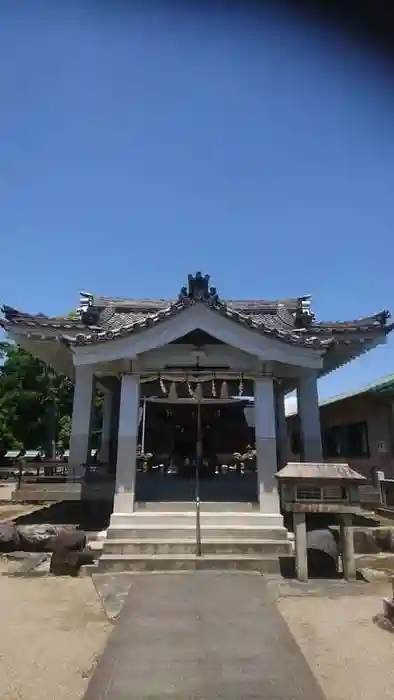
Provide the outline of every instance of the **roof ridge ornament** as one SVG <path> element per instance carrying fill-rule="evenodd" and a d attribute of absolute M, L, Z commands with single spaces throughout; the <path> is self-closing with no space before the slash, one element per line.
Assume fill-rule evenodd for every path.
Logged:
<path fill-rule="evenodd" d="M 219 296 L 216 287 L 212 286 L 209 286 L 210 277 L 207 273 L 203 276 L 201 272 L 197 271 L 195 275 L 189 274 L 188 277 L 188 285 L 182 287 L 178 296 L 178 300 L 181 301 L 187 299 L 194 301 L 206 301 L 210 303 L 219 303 Z"/>
<path fill-rule="evenodd" d="M 300 329 L 307 329 L 312 325 L 315 320 L 315 315 L 311 309 L 311 295 L 307 295 L 298 298 L 298 307 L 294 315 L 295 321 L 295 328 L 299 330 Z"/>

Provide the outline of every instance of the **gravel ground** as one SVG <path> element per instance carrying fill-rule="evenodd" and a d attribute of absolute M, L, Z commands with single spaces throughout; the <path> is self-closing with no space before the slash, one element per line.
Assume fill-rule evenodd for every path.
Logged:
<path fill-rule="evenodd" d="M 13 578 L 6 576 L 7 564 L 0 558 L 0 698 L 7 700 L 82 700 L 91 673 L 106 643 L 111 627 L 101 608 L 99 600 L 90 578 Z M 391 594 L 391 584 L 380 584 L 361 595 L 336 594 L 334 590 L 326 595 L 293 595 L 289 586 L 284 587 L 285 594 L 276 598 L 280 610 L 324 691 L 328 700 L 391 700 L 394 696 L 394 635 L 373 624 L 373 618 L 382 611 L 382 596 Z"/>
<path fill-rule="evenodd" d="M 80 700 L 85 691 L 91 671 L 103 649 L 111 628 L 102 610 L 92 582 L 89 578 L 11 578 L 1 574 L 7 570 L 6 563 L 0 561 L 0 697 L 5 700 Z"/>
<path fill-rule="evenodd" d="M 394 696 L 394 634 L 381 629 L 373 623 L 373 617 L 382 612 L 382 598 L 385 594 L 391 598 L 391 586 L 387 584 L 372 594 L 348 597 L 343 596 L 335 598 L 317 597 L 286 597 L 278 600 L 278 605 L 300 647 L 323 689 L 328 700 L 391 700 Z"/>

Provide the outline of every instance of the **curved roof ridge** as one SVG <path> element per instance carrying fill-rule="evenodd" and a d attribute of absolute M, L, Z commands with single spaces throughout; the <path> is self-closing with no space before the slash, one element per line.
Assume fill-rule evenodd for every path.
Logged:
<path fill-rule="evenodd" d="M 81 292 L 80 295 L 84 302 L 89 301 L 90 305 L 102 308 L 109 306 L 121 306 L 137 308 L 142 307 L 155 307 L 162 308 L 175 302 L 177 299 L 164 299 L 111 297 L 103 296 Z M 300 305 L 300 301 L 310 298 L 308 297 L 298 297 L 296 298 L 291 298 L 267 300 L 261 299 L 224 299 L 223 302 L 234 307 L 250 308 L 254 310 L 269 308 L 274 310 L 279 306 L 296 309 Z"/>
<path fill-rule="evenodd" d="M 165 308 L 152 315 L 148 315 L 143 318 L 129 322 L 111 330 L 100 330 L 89 334 L 79 334 L 75 337 L 63 337 L 64 341 L 71 345 L 83 345 L 92 343 L 103 342 L 128 335 L 137 331 L 150 328 L 197 304 L 203 304 L 214 311 L 251 329 L 263 334 L 270 335 L 285 342 L 296 345 L 314 348 L 324 347 L 331 343 L 333 339 L 323 339 L 310 335 L 306 335 L 295 329 L 288 329 L 278 328 L 263 321 L 257 322 L 253 317 L 228 306 L 225 302 L 208 299 L 191 299 L 187 297 L 182 297 Z"/>

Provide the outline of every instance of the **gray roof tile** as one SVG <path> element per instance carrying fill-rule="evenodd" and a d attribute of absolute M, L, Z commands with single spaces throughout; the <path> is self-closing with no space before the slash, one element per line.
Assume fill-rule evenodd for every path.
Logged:
<path fill-rule="evenodd" d="M 58 338 L 61 334 L 66 342 L 80 344 L 104 341 L 153 326 L 175 314 L 179 313 L 192 304 L 207 303 L 213 310 L 230 318 L 235 322 L 259 332 L 279 338 L 287 343 L 314 348 L 325 347 L 334 343 L 357 343 L 357 334 L 386 334 L 392 330 L 394 324 L 386 324 L 390 314 L 386 312 L 348 322 L 316 322 L 310 308 L 310 297 L 269 301 L 265 300 L 219 300 L 215 288 L 209 288 L 209 277 L 193 276 L 189 276 L 189 285 L 197 284 L 197 295 L 190 299 L 190 288 L 183 287 L 177 300 L 169 301 L 162 299 L 132 299 L 104 297 L 81 293 L 80 308 L 75 318 L 47 317 L 42 314 L 30 315 L 8 306 L 3 306 L 4 319 L 0 319 L 0 325 L 6 328 L 18 325 L 47 332 L 50 328 Z M 76 336 L 74 331 L 81 331 Z M 203 298 L 199 295 L 203 290 Z"/>

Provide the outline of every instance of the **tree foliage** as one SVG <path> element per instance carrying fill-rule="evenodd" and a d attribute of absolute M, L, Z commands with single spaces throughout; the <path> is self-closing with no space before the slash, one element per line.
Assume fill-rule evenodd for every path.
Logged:
<path fill-rule="evenodd" d="M 9 449 L 44 449 L 49 455 L 54 442 L 60 450 L 68 449 L 69 445 L 73 399 L 73 383 L 69 377 L 56 373 L 49 367 L 16 344 L 0 341 L 0 360 L 4 361 L 0 369 L 0 455 Z M 94 402 L 92 418 L 91 448 L 98 448 L 101 430 L 103 394 L 96 389 L 94 393 Z"/>
<path fill-rule="evenodd" d="M 55 440 L 67 448 L 69 439 L 71 420 L 73 393 L 72 381 L 67 377 L 55 374 L 50 368 L 17 345 L 3 341 L 0 345 L 0 355 L 4 360 L 0 370 L 0 450 L 23 448 L 28 449 L 45 448 L 49 440 Z"/>

